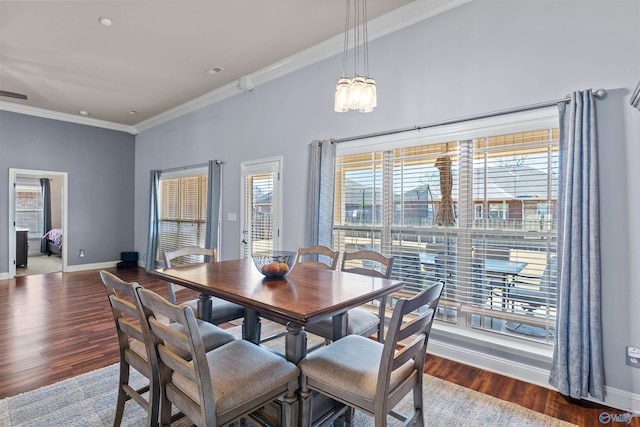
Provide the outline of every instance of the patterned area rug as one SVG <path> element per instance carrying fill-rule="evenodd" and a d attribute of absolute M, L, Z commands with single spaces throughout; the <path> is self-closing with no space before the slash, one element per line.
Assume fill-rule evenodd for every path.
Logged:
<path fill-rule="evenodd" d="M 118 363 L 110 366 L 26 393 L 0 400 L 0 426 L 13 427 L 85 426 L 90 427 L 112 426 L 117 393 L 118 371 Z M 569 426 L 573 425 L 514 404 L 453 384 L 425 374 L 424 382 L 425 410 L 426 426 Z M 146 412 L 133 401 L 129 401 L 126 405 L 123 426 L 136 426 L 145 425 Z M 356 427 L 373 426 L 373 418 L 357 411 L 354 423 Z M 143 386 L 145 379 L 135 371 L 131 384 L 135 386 Z M 400 412 L 411 407 L 411 396 L 407 396 L 398 406 Z M 269 342 L 269 347 L 275 350 L 284 345 L 282 338 Z M 171 426 L 182 427 L 191 424 L 183 418 Z M 389 416 L 389 426 L 397 426 L 401 424 Z M 232 328 L 235 336 L 238 328 Z"/>

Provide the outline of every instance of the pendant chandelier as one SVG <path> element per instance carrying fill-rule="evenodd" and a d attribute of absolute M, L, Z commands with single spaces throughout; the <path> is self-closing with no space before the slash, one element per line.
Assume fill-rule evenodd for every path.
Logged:
<path fill-rule="evenodd" d="M 346 112 L 350 110 L 357 110 L 361 112 L 371 112 L 377 104 L 377 98 L 375 80 L 369 76 L 367 20 L 367 9 L 366 0 L 346 0 L 347 7 L 346 13 L 343 58 L 343 73 L 336 86 L 334 111 L 339 112 Z M 353 65 L 353 77 L 348 76 L 347 71 Z M 349 37 L 351 31 L 353 38 Z"/>

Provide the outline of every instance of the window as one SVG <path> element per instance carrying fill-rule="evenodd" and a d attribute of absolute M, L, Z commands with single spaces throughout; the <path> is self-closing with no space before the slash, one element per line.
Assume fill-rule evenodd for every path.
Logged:
<path fill-rule="evenodd" d="M 555 291 L 544 283 L 556 282 L 550 265 L 556 254 L 558 145 L 557 112 L 551 109 L 485 119 L 390 136 L 338 144 L 336 166 L 334 247 L 344 250 L 373 249 L 395 257 L 393 277 L 406 281 L 405 292 L 415 293 L 442 277 L 446 282 L 438 318 L 466 328 L 476 328 L 551 343 L 556 313 Z"/>
<path fill-rule="evenodd" d="M 282 184 L 281 178 L 282 158 L 270 158 L 261 160 L 241 162 L 241 171 L 242 190 L 241 197 L 242 236 L 241 240 L 243 244 L 241 257 L 250 257 L 253 253 L 266 252 L 280 249 L 282 239 L 280 235 L 282 206 L 281 202 Z"/>
<path fill-rule="evenodd" d="M 38 239 L 42 237 L 47 230 L 43 230 L 43 202 L 41 186 L 39 184 L 35 185 L 25 184 L 16 184 L 16 226 L 29 229 L 28 238 L 33 239 Z"/>
<path fill-rule="evenodd" d="M 171 177 L 171 174 L 166 177 L 161 176 L 159 184 L 159 227 L 158 258 L 163 265 L 164 261 L 160 259 L 166 251 L 172 251 L 184 246 L 196 246 L 205 247 L 206 220 L 207 210 L 207 174 L 205 173 L 193 176 Z"/>

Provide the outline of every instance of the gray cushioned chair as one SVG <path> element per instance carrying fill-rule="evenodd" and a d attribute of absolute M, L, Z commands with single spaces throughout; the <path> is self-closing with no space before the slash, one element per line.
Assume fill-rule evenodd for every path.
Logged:
<path fill-rule="evenodd" d="M 391 275 L 393 264 L 393 257 L 387 257 L 375 251 L 364 250 L 353 252 L 344 252 L 342 262 L 341 271 L 388 279 Z M 377 315 L 369 310 L 362 308 L 355 308 L 348 311 L 347 318 L 347 335 L 355 334 L 368 337 L 376 332 L 379 343 L 384 340 L 384 319 L 386 307 L 386 296 L 379 299 L 378 313 Z M 325 338 L 328 342 L 333 339 L 333 330 L 332 319 L 328 318 L 315 323 L 307 325 L 306 331 Z"/>
<path fill-rule="evenodd" d="M 196 261 L 202 261 L 217 262 L 217 254 L 215 249 L 208 249 L 195 246 L 186 246 L 173 251 L 167 251 L 164 255 L 166 268 L 172 268 L 172 261 L 176 260 L 181 261 L 181 264 L 190 263 Z M 220 298 L 212 297 L 212 312 L 210 319 L 202 319 L 217 325 L 226 322 L 244 317 L 244 309 L 243 307 Z M 169 282 L 168 281 L 169 301 L 177 305 L 176 293 L 185 287 Z M 192 308 L 197 317 L 202 318 L 198 312 L 198 299 L 185 301 L 180 303 L 187 305 Z"/>
<path fill-rule="evenodd" d="M 326 246 L 318 245 L 307 247 L 299 247 L 297 254 L 296 265 L 301 264 L 312 267 L 318 268 L 335 270 L 337 266 L 339 255 L 339 251 L 334 251 Z"/>
<path fill-rule="evenodd" d="M 436 309 L 445 283 L 440 281 L 410 299 L 402 298 L 398 300 L 392 316 L 387 338 L 384 344 L 356 335 L 350 335 L 334 342 L 324 348 L 310 354 L 298 364 L 301 371 L 302 425 L 309 426 L 313 418 L 312 407 L 312 394 L 316 392 L 343 403 L 328 419 L 332 420 L 346 412 L 350 416 L 353 407 L 374 416 L 376 427 L 387 426 L 387 414 L 404 421 L 404 425 L 424 425 L 422 381 L 428 340 Z M 402 414 L 394 411 L 394 407 L 413 390 L 413 414 Z M 417 310 L 417 316 L 408 315 Z M 398 347 L 402 340 L 407 341 Z"/>
<path fill-rule="evenodd" d="M 118 395 L 114 426 L 120 426 L 126 401 L 132 399 L 145 409 L 148 413 L 148 425 L 157 425 L 158 421 L 160 398 L 159 378 L 157 364 L 153 363 L 149 353 L 154 351 L 141 328 L 142 314 L 137 295 L 136 289 L 141 288 L 137 282 L 126 282 L 109 272 L 101 270 L 100 275 L 107 294 L 115 322 L 119 344 L 120 364 Z M 198 321 L 207 351 L 234 340 L 234 336 L 216 326 L 202 321 Z M 141 373 L 149 380 L 149 384 L 139 389 L 135 389 L 129 385 L 130 366 Z M 174 330 L 181 331 L 180 325 L 170 325 Z"/>
<path fill-rule="evenodd" d="M 172 403 L 197 426 L 209 427 L 227 425 L 255 411 L 269 402 L 282 397 L 283 425 L 292 426 L 297 420 L 297 394 L 299 371 L 296 366 L 266 349 L 243 340 L 236 340 L 209 352 L 205 352 L 201 336 L 192 309 L 186 306 L 176 306 L 153 292 L 139 288 L 138 292 L 145 315 L 144 329 L 154 344 L 155 352 L 152 356 L 157 358 L 160 375 L 161 397 L 160 425 L 170 425 Z M 179 334 L 158 319 L 164 317 L 183 326 L 185 333 Z M 174 350 L 171 346 L 189 354 L 189 360 Z"/>

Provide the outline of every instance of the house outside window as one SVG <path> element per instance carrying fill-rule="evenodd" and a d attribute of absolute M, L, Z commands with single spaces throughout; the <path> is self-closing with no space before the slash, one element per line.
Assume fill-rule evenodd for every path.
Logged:
<path fill-rule="evenodd" d="M 557 252 L 557 206 L 558 126 L 556 110 L 550 109 L 484 119 L 422 131 L 337 144 L 334 208 L 334 248 L 344 251 L 372 249 L 394 257 L 393 277 L 406 283 L 404 294 L 416 293 L 440 278 L 446 281 L 438 318 L 464 328 L 480 329 L 514 337 L 552 343 L 556 312 L 555 292 L 542 289 L 556 272 L 547 267 Z M 546 293 L 542 299 L 522 300 L 520 289 L 541 290 Z"/>

